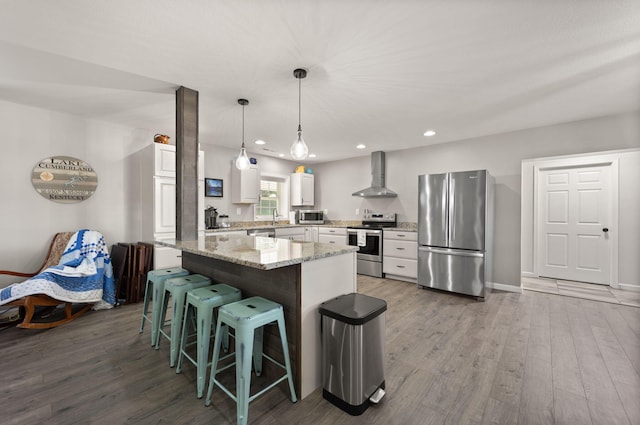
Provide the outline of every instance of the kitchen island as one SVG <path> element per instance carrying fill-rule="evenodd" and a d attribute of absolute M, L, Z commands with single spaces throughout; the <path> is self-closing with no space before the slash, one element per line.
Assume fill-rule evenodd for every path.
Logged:
<path fill-rule="evenodd" d="M 322 385 L 321 376 L 320 317 L 318 310 L 318 304 L 340 295 L 355 292 L 357 288 L 356 269 L 356 255 L 357 247 L 280 239 L 235 235 L 213 235 L 200 238 L 196 241 L 158 240 L 157 244 L 182 250 L 182 266 L 192 273 L 198 273 L 208 277 L 215 283 L 224 283 L 240 288 L 243 297 L 260 296 L 283 305 L 287 332 L 287 336 L 296 392 L 302 399 Z M 277 359 L 283 359 L 276 327 L 265 327 L 264 348 L 266 353 Z M 277 373 L 275 367 L 268 371 L 269 362 L 265 362 L 265 373 Z"/>

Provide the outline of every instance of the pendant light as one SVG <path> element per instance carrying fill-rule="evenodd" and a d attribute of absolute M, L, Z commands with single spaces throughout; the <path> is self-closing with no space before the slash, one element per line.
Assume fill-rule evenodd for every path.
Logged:
<path fill-rule="evenodd" d="M 294 76 L 298 79 L 299 83 L 299 122 L 296 139 L 291 147 L 290 152 L 293 158 L 297 160 L 302 160 L 307 158 L 308 152 L 308 148 L 304 141 L 302 136 L 301 123 L 301 79 L 305 78 L 307 74 L 307 70 L 298 68 L 293 71 Z"/>
<path fill-rule="evenodd" d="M 240 170 L 248 169 L 250 165 L 250 161 L 247 155 L 245 145 L 245 136 L 244 113 L 244 107 L 250 102 L 245 99 L 238 99 L 238 103 L 242 106 L 242 144 L 240 152 L 235 162 L 236 168 Z"/>

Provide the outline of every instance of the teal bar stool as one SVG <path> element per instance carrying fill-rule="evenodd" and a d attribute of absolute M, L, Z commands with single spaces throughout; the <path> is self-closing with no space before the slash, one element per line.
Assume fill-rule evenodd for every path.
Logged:
<path fill-rule="evenodd" d="M 190 290 L 211 285 L 211 281 L 209 278 L 199 274 L 193 274 L 187 276 L 172 278 L 166 280 L 163 294 L 161 300 L 161 308 L 159 320 L 158 332 L 156 336 L 156 341 L 155 348 L 159 349 L 161 337 L 164 336 L 170 341 L 170 367 L 174 367 L 176 362 L 184 309 L 187 292 Z M 167 310 L 169 297 L 172 299 L 172 311 L 169 334 L 165 332 Z"/>
<path fill-rule="evenodd" d="M 155 345 L 158 328 L 160 313 L 160 300 L 164 290 L 164 284 L 167 279 L 182 276 L 189 275 L 189 271 L 183 268 L 168 268 L 153 270 L 147 273 L 144 302 L 140 330 L 142 334 L 144 330 L 145 321 L 151 322 L 151 346 Z M 151 298 L 153 302 L 150 316 L 149 312 L 149 302 Z"/>
<path fill-rule="evenodd" d="M 197 367 L 197 397 L 202 398 L 205 385 L 211 335 L 213 319 L 217 308 L 223 305 L 241 300 L 241 290 L 225 284 L 216 285 L 194 289 L 187 292 L 184 318 L 182 326 L 182 335 L 179 355 L 176 367 L 176 373 L 180 373 L 184 357 Z M 196 313 L 196 360 L 186 352 L 189 331 L 189 323 L 193 321 L 194 309 Z M 228 328 L 224 325 L 221 330 L 222 342 L 226 352 L 228 349 Z"/>
<path fill-rule="evenodd" d="M 231 398 L 237 403 L 237 424 L 247 425 L 249 403 L 284 380 L 288 378 L 291 400 L 294 404 L 297 400 L 294 387 L 289 356 L 283 310 L 282 305 L 260 297 L 253 297 L 219 307 L 214 343 L 214 349 L 208 390 L 205 405 L 210 406 L 213 388 L 216 384 Z M 256 375 L 260 376 L 262 369 L 262 357 L 266 358 L 286 371 L 284 375 L 265 388 L 250 397 L 251 362 L 252 356 Z M 284 365 L 263 353 L 263 326 L 273 322 L 277 322 L 281 340 L 285 364 Z M 217 370 L 219 358 L 222 341 L 221 327 L 225 325 L 235 330 L 235 353 L 231 353 L 226 357 L 235 355 L 235 362 Z M 216 374 L 235 365 L 236 369 L 236 394 L 231 393 L 227 388 L 216 379 Z"/>

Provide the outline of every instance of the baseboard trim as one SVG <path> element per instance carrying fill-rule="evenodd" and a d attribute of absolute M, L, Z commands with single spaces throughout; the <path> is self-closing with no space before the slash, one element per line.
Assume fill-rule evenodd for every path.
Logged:
<path fill-rule="evenodd" d="M 498 290 L 509 292 L 520 293 L 522 293 L 522 289 L 521 286 L 516 286 L 503 284 L 492 282 L 486 282 L 486 286 L 493 289 Z"/>
<path fill-rule="evenodd" d="M 521 272 L 521 277 L 537 278 L 538 277 L 537 274 L 536 274 L 532 272 Z"/>
<path fill-rule="evenodd" d="M 624 290 L 627 291 L 640 292 L 640 286 L 636 285 L 625 284 L 619 283 L 618 285 L 618 289 Z"/>

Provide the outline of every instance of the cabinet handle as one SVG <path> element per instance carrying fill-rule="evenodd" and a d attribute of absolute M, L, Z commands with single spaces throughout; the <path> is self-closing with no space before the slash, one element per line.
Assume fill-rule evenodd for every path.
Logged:
<path fill-rule="evenodd" d="M 335 244 L 335 241 L 331 241 L 328 243 Z"/>
<path fill-rule="evenodd" d="M 404 237 L 407 235 L 401 234 L 397 234 L 397 237 Z"/>
<path fill-rule="evenodd" d="M 405 268 L 405 266 L 399 265 L 395 266 L 398 268 Z"/>
<path fill-rule="evenodd" d="M 399 250 L 403 250 L 406 248 L 398 247 L 395 249 Z"/>

